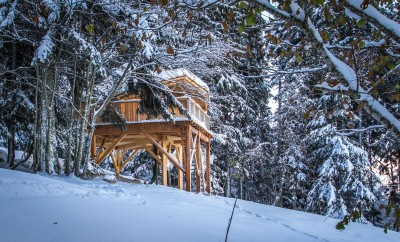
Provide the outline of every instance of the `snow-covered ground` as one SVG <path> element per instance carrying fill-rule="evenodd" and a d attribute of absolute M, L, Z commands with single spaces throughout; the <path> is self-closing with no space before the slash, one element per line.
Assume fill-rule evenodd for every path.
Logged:
<path fill-rule="evenodd" d="M 161 186 L 120 183 L 110 184 L 100 180 L 84 181 L 74 177 L 55 176 L 51 177 L 40 175 L 0 169 L 0 242 L 25 241 L 56 242 L 94 241 L 98 242 L 105 241 L 169 241 L 180 242 L 199 241 L 203 242 L 224 241 L 227 225 L 235 199 L 190 193 Z M 316 215 L 238 200 L 229 234 L 228 241 L 312 242 L 316 241 L 335 242 L 371 242 L 400 241 L 400 233 L 391 232 L 384 234 L 382 229 L 367 225 L 352 223 L 343 232 L 335 229 L 336 220 Z"/>

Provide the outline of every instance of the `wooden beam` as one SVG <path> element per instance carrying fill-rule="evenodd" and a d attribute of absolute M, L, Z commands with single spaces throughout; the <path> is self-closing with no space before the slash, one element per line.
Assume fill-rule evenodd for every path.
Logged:
<path fill-rule="evenodd" d="M 198 141 L 199 156 L 198 163 L 200 167 L 199 171 L 200 173 L 200 177 L 201 183 L 200 188 L 201 192 L 204 192 L 205 190 L 205 182 L 203 164 L 202 155 L 201 140 L 201 136 L 199 136 Z"/>
<path fill-rule="evenodd" d="M 96 156 L 97 158 L 102 151 L 103 151 L 104 147 L 104 146 L 106 139 L 107 138 L 103 137 L 101 144 L 99 147 L 98 151 L 97 152 Z"/>
<path fill-rule="evenodd" d="M 186 187 L 186 191 L 190 192 L 191 190 L 191 148 L 191 138 L 192 140 L 191 133 L 191 127 L 189 123 L 186 128 L 186 132 L 185 137 L 186 135 L 185 154 L 185 175 Z"/>
<path fill-rule="evenodd" d="M 123 151 L 120 158 L 122 158 L 120 160 L 120 164 L 119 164 L 121 167 L 123 159 L 127 152 L 127 149 L 123 149 Z"/>
<path fill-rule="evenodd" d="M 175 166 L 183 171 L 184 170 L 183 168 L 174 157 L 170 154 L 157 142 L 153 139 L 153 137 L 148 134 L 144 133 L 141 133 L 144 135 L 150 140 L 152 144 L 156 146 L 159 150 L 160 151 L 165 154 L 168 158 Z"/>
<path fill-rule="evenodd" d="M 126 135 L 126 133 L 124 133 L 121 135 L 108 147 L 99 155 L 95 163 L 99 165 L 110 153 L 118 144 Z"/>
<path fill-rule="evenodd" d="M 96 135 L 93 135 L 91 145 L 91 158 L 94 159 L 95 159 L 96 155 Z"/>
<path fill-rule="evenodd" d="M 129 156 L 124 162 L 121 166 L 121 170 L 122 169 L 130 162 L 140 149 L 141 148 L 138 148 L 134 150 L 133 151 Z"/>
<path fill-rule="evenodd" d="M 202 140 L 205 142 L 210 142 L 210 138 L 205 135 L 201 132 L 199 132 L 200 135 Z"/>
<path fill-rule="evenodd" d="M 160 164 L 162 164 L 162 161 L 159 156 L 152 151 L 151 148 L 146 147 L 145 149 L 156 161 Z"/>
<path fill-rule="evenodd" d="M 162 152 L 161 156 L 162 164 L 162 183 L 165 187 L 166 186 L 168 185 L 167 172 L 167 158 L 166 153 L 168 153 L 167 148 L 167 138 L 164 136 L 163 136 L 161 141 L 161 145 L 163 150 L 166 150 L 166 152 Z"/>
<path fill-rule="evenodd" d="M 112 160 L 115 171 L 117 175 L 119 175 L 119 171 L 116 157 L 114 155 L 112 151 L 110 154 L 110 156 Z"/>
<path fill-rule="evenodd" d="M 182 154 L 183 156 L 182 148 L 184 147 L 180 146 L 176 146 L 176 152 L 179 164 L 183 165 L 182 164 L 183 159 Z M 179 169 L 177 169 L 178 175 L 178 189 L 183 189 L 183 171 Z"/>
<path fill-rule="evenodd" d="M 191 143 L 190 159 L 191 163 L 195 160 L 194 157 L 195 159 L 196 150 L 196 146 L 197 134 L 193 133 L 192 132 Z M 196 171 L 197 173 L 197 168 L 195 165 Z M 195 134 L 194 136 L 192 135 Z"/>
<path fill-rule="evenodd" d="M 210 142 L 206 142 L 206 192 L 210 194 L 211 192 L 211 188 L 210 171 Z"/>
<path fill-rule="evenodd" d="M 116 154 L 116 160 L 118 162 L 116 162 L 119 169 L 120 164 L 122 163 L 121 160 L 122 159 L 121 155 L 121 151 L 117 149 L 115 150 Z"/>
<path fill-rule="evenodd" d="M 200 139 L 200 135 L 197 135 L 196 144 L 196 179 L 196 192 L 201 192 L 201 180 L 200 169 L 201 163 L 200 165 L 201 159 L 201 148 Z"/>
<path fill-rule="evenodd" d="M 162 121 L 158 122 L 154 122 L 148 123 L 150 122 L 129 123 L 127 126 L 127 130 L 126 132 L 130 135 L 135 135 L 143 133 L 165 133 L 176 134 L 180 132 L 182 126 L 186 125 L 190 121 L 174 121 L 176 122 L 168 121 Z M 95 134 L 98 135 L 120 134 L 123 132 L 119 128 L 109 125 L 97 125 L 96 127 Z"/>
<path fill-rule="evenodd" d="M 133 142 L 127 143 L 120 145 L 119 145 L 115 148 L 120 149 L 134 149 L 138 147 L 145 146 L 149 144 L 149 145 L 152 143 L 146 142 L 142 141 L 144 142 Z"/>

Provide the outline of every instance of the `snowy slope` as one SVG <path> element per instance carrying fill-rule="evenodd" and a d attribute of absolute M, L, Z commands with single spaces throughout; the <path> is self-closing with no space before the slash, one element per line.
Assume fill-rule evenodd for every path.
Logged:
<path fill-rule="evenodd" d="M 200 241 L 205 242 L 224 241 L 227 223 L 235 200 L 221 197 L 199 195 L 161 186 L 128 184 L 122 183 L 111 185 L 102 181 L 83 181 L 74 177 L 55 176 L 51 177 L 0 169 L 0 242 L 23 241 L 56 241 L 60 242 L 83 241 L 172 241 L 177 242 Z M 385 235 L 382 229 L 360 224 L 350 224 L 344 232 L 335 230 L 336 220 L 315 215 L 238 200 L 229 236 L 228 241 L 271 241 L 310 242 L 315 241 L 336 242 L 369 242 L 400 241 L 400 234 L 392 232 Z"/>

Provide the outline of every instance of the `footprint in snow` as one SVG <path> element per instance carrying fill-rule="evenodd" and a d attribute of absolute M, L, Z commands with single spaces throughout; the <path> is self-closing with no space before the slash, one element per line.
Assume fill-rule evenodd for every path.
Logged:
<path fill-rule="evenodd" d="M 286 224 L 282 224 L 283 226 L 293 231 L 298 232 L 297 230 Z"/>
<path fill-rule="evenodd" d="M 243 211 L 249 214 L 254 214 L 252 212 L 246 209 L 243 209 Z"/>

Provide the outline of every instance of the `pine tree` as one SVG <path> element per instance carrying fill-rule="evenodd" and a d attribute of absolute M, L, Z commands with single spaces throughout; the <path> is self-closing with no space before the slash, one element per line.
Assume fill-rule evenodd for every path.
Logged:
<path fill-rule="evenodd" d="M 310 123 L 311 132 L 306 142 L 309 144 L 308 150 L 310 153 L 310 163 L 316 173 L 312 187 L 307 196 L 307 211 L 318 213 L 338 218 L 342 218 L 347 215 L 355 211 L 360 211 L 364 219 L 373 207 L 376 198 L 370 188 L 376 184 L 370 184 L 370 176 L 374 176 L 370 168 L 371 164 L 367 152 L 348 137 L 339 135 L 335 125 L 339 125 L 343 124 L 343 115 L 347 116 L 352 113 L 347 111 L 349 107 L 345 102 L 346 98 L 342 99 L 332 98 L 332 95 L 326 95 L 321 98 L 323 106 L 325 110 L 316 111 L 314 119 Z M 330 101 L 342 102 L 345 109 L 340 109 L 333 112 L 326 112 L 326 107 Z M 337 123 L 331 123 L 333 120 Z"/>

